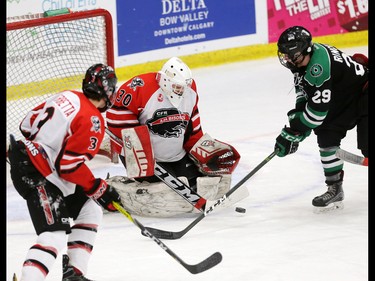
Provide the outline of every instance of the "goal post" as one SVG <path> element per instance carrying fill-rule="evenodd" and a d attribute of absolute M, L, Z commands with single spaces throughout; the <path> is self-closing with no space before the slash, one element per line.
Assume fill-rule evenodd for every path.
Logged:
<path fill-rule="evenodd" d="M 87 69 L 95 63 L 103 63 L 115 68 L 113 37 L 113 26 L 111 13 L 104 9 L 97 9 L 73 12 L 65 8 L 48 12 L 7 18 L 6 31 L 6 46 L 7 60 L 6 79 L 7 91 L 6 95 L 7 105 L 7 139 L 11 133 L 20 138 L 19 124 L 27 112 L 50 96 L 64 90 L 81 90 L 83 78 Z M 118 163 L 117 156 L 110 147 L 109 137 L 106 135 L 99 153 L 110 157 L 113 162 Z"/>

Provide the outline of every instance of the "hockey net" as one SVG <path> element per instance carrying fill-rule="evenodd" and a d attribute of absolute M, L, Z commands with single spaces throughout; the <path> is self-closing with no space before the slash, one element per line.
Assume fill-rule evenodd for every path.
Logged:
<path fill-rule="evenodd" d="M 6 97 L 7 101 L 7 139 L 10 133 L 19 139 L 21 135 L 18 127 L 22 119 L 28 111 L 45 100 L 49 96 L 61 91 L 70 89 L 81 90 L 82 80 L 87 69 L 95 63 L 103 63 L 114 67 L 113 34 L 112 18 L 108 10 L 100 9 L 72 12 L 68 9 L 62 9 L 43 13 L 7 18 L 6 35 L 7 61 L 6 81 L 7 89 Z M 110 144 L 109 137 L 106 135 L 99 153 L 110 157 L 112 162 L 118 163 L 117 154 L 113 153 Z"/>

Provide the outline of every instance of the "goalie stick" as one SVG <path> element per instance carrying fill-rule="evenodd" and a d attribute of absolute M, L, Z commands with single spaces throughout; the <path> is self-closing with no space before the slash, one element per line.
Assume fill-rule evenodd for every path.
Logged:
<path fill-rule="evenodd" d="M 360 156 L 339 148 L 336 152 L 335 155 L 342 160 L 350 163 L 364 166 L 368 166 L 368 157 L 366 157 Z"/>
<path fill-rule="evenodd" d="M 250 172 L 232 188 L 222 197 L 218 199 L 215 203 L 202 213 L 191 223 L 184 229 L 177 232 L 169 231 L 148 227 L 145 228 L 156 237 L 162 239 L 166 239 L 173 240 L 181 238 L 183 236 L 191 229 L 197 224 L 207 215 L 213 211 L 215 207 L 219 206 L 234 192 L 239 188 L 251 177 L 267 163 L 278 153 L 278 149 L 276 149 L 268 156 Z"/>
<path fill-rule="evenodd" d="M 202 213 L 216 203 L 216 201 L 206 199 L 200 196 L 200 195 L 179 179 L 170 173 L 163 167 L 162 167 L 160 163 L 155 163 L 155 175 L 169 187 L 176 192 L 182 197 L 190 204 L 192 205 Z M 222 204 L 218 207 L 227 207 L 234 204 L 239 201 L 247 197 L 250 194 L 245 186 L 236 192 L 236 196 L 232 196 L 231 200 L 227 200 Z"/>
<path fill-rule="evenodd" d="M 222 256 L 220 252 L 216 252 L 204 260 L 197 264 L 192 265 L 185 262 L 170 249 L 160 240 L 147 230 L 147 228 L 143 226 L 140 222 L 131 216 L 131 214 L 126 211 L 121 205 L 114 201 L 113 200 L 113 204 L 115 208 L 132 222 L 139 228 L 140 228 L 143 235 L 148 237 L 161 247 L 164 250 L 179 263 L 192 274 L 197 274 L 205 271 L 219 264 L 222 260 Z"/>

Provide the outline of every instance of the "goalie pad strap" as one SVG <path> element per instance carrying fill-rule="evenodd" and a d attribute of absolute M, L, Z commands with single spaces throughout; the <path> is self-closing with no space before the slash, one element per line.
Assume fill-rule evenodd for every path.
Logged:
<path fill-rule="evenodd" d="M 154 156 L 149 133 L 148 129 L 146 125 L 144 125 L 131 128 L 126 128 L 121 131 L 122 136 L 125 159 L 126 168 L 128 177 L 131 178 L 146 177 L 154 175 Z"/>

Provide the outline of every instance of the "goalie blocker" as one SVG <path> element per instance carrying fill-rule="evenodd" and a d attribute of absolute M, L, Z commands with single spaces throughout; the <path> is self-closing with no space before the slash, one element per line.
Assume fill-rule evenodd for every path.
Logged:
<path fill-rule="evenodd" d="M 155 160 L 148 130 L 147 125 L 143 125 L 132 128 L 123 129 L 122 132 L 127 177 L 119 176 L 111 177 L 105 181 L 114 186 L 121 196 L 123 206 L 133 214 L 152 217 L 170 217 L 185 213 L 196 213 L 197 211 L 179 195 L 162 182 L 152 182 L 142 181 L 142 177 L 149 177 L 154 175 Z M 214 139 L 206 133 L 192 148 L 189 155 L 196 165 L 198 170 L 202 173 L 202 177 L 197 177 L 197 184 L 196 189 L 198 194 L 208 200 L 216 200 L 224 195 L 230 189 L 231 179 L 231 174 L 238 164 L 240 157 L 239 153 L 232 146 Z M 189 183 L 186 177 L 177 177 L 182 181 L 189 186 Z"/>

